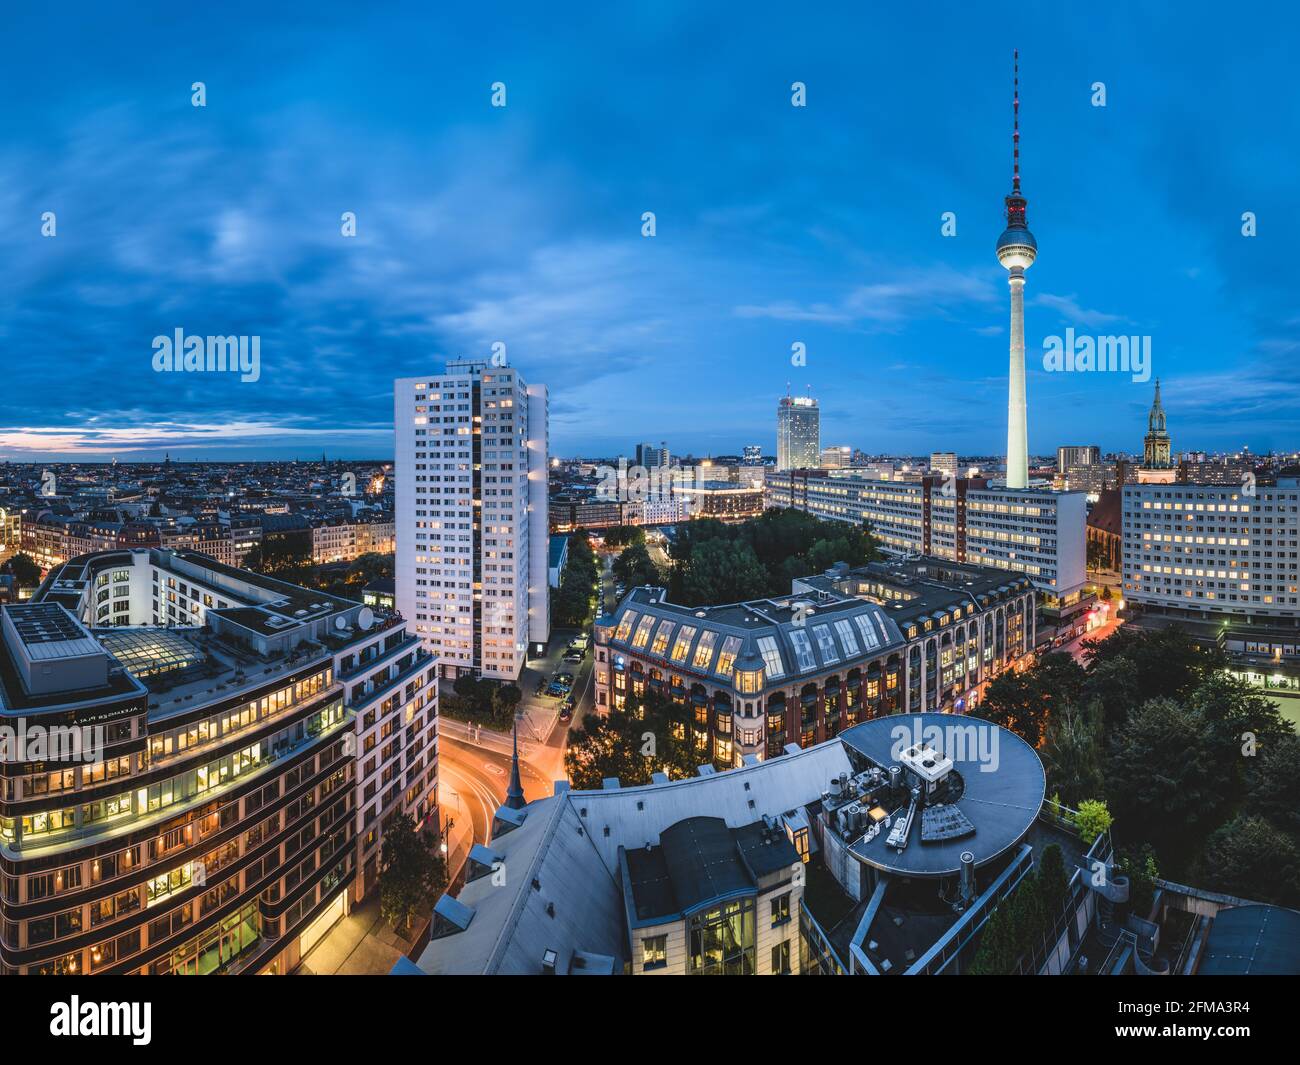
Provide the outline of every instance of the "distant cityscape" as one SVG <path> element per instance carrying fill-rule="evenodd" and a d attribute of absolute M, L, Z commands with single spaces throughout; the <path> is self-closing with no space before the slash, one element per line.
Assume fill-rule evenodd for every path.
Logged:
<path fill-rule="evenodd" d="M 425 263 L 413 302 L 373 309 L 316 263 L 277 264 L 279 287 L 314 287 L 364 326 L 305 323 L 328 366 L 277 362 L 269 340 L 172 327 L 156 336 L 150 368 L 250 438 L 265 430 L 313 441 L 311 458 L 213 462 L 213 426 L 176 420 L 155 440 L 67 403 L 88 433 L 59 460 L 26 461 L 63 440 L 63 428 L 14 428 L 0 453 L 0 975 L 964 975 L 1241 977 L 1300 971 L 1300 451 L 1213 451 L 1182 366 L 1161 378 L 1133 319 L 1029 286 L 1086 241 L 1031 231 L 1021 148 L 1021 52 L 999 57 L 998 195 L 1003 223 L 978 222 L 985 276 L 849 257 L 868 280 L 834 298 L 702 301 L 714 320 L 843 329 L 830 373 L 808 374 L 805 341 L 778 349 L 784 386 L 739 359 L 716 388 L 717 352 L 675 339 L 700 379 L 661 366 L 646 319 L 684 317 L 685 292 L 666 298 L 621 272 L 627 245 L 660 235 L 654 210 L 604 252 L 582 242 L 491 266 L 490 246 L 530 223 L 494 172 L 465 168 L 469 184 L 499 185 L 480 239 L 457 246 L 454 197 L 399 223 L 459 269 L 472 244 L 494 286 L 517 269 L 530 296 L 440 308 L 446 291 L 469 283 Z M 1043 373 L 1117 373 L 1138 390 L 1109 406 L 1084 375 L 1070 380 L 1081 413 L 1066 426 L 1042 415 L 1025 328 L 1050 312 L 1083 325 L 1136 335 L 1047 337 Z M 981 310 L 960 328 L 981 340 L 951 356 L 916 355 L 901 387 L 886 343 L 906 307 L 948 323 L 966 302 Z M 168 280 L 177 289 L 245 273 L 274 247 L 238 209 L 226 209 L 211 253 L 222 265 Z M 129 1003 L 77 1002 L 52 1006 L 51 1035 L 150 1036 Z M 381 212 L 330 207 L 378 287 L 397 291 L 400 255 L 369 235 Z M 855 241 L 833 206 L 796 224 L 801 243 L 782 283 L 801 292 L 809 261 Z M 1158 995 L 1166 1010 L 1236 1011 L 1246 991 L 1217 997 L 1160 981 L 1117 986 L 1119 1014 Z M 330 431 L 282 410 L 245 421 L 223 389 L 250 387 L 267 407 L 357 399 Z M 503 320 L 561 350 L 542 358 L 526 343 L 407 344 L 430 328 L 474 337 Z M 726 180 L 726 210 L 707 212 L 732 235 L 773 209 Z M 601 300 L 632 309 L 634 355 L 611 350 Z M 599 408 L 636 373 L 644 386 L 613 438 Z M 922 992 L 920 1017 L 941 1016 L 963 997 Z M 78 298 L 107 315 L 120 297 L 88 282 Z M 392 438 L 366 459 L 344 458 L 351 441 L 387 440 L 390 397 Z M 114 254 L 134 262 L 154 253 L 122 237 Z M 957 212 L 944 208 L 937 240 L 956 236 Z M 594 120 L 588 135 L 602 150 L 615 136 Z M 491 108 L 506 108 L 506 82 L 491 82 Z M 793 82 L 790 109 L 807 107 L 807 84 Z M 906 235 L 913 204 L 888 211 Z M 901 1033 L 896 995 L 881 1013 Z M 823 195 L 799 175 L 800 203 Z"/>

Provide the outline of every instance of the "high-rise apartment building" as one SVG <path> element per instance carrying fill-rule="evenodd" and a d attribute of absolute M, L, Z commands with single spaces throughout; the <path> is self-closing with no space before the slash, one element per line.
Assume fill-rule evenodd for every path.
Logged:
<path fill-rule="evenodd" d="M 449 363 L 442 374 L 395 381 L 396 486 L 396 603 L 407 623 L 438 658 L 444 678 L 469 673 L 497 679 L 517 679 L 532 645 L 544 644 L 549 637 L 547 484 L 548 396 L 545 385 L 528 385 L 515 369 L 466 361 Z"/>
<path fill-rule="evenodd" d="M 661 442 L 658 446 L 648 443 L 641 443 L 637 444 L 635 453 L 636 465 L 648 469 L 669 467 L 671 463 L 671 453 L 666 442 Z"/>
<path fill-rule="evenodd" d="M 818 402 L 811 397 L 787 395 L 780 400 L 777 418 L 777 470 L 785 470 L 818 467 L 821 461 L 820 446 L 820 420 Z"/>
<path fill-rule="evenodd" d="M 745 466 L 758 466 L 762 464 L 762 449 L 760 445 L 746 445 L 743 449 L 743 458 Z"/>
<path fill-rule="evenodd" d="M 1078 467 L 1093 466 L 1099 466 L 1102 460 L 1099 445 L 1084 445 L 1082 446 L 1060 446 L 1057 450 L 1057 471 L 1063 476 L 1068 475 L 1071 470 Z"/>
<path fill-rule="evenodd" d="M 1122 532 L 1124 599 L 1146 610 L 1196 619 L 1228 617 L 1293 626 L 1300 624 L 1300 580 L 1297 558 L 1300 553 L 1300 478 L 1293 474 L 1278 477 L 1276 485 L 1126 484 L 1123 490 Z"/>

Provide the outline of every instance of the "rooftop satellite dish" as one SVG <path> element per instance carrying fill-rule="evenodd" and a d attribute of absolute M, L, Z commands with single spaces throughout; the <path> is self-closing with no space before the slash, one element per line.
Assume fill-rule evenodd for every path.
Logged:
<path fill-rule="evenodd" d="M 346 616 L 340 615 L 335 618 L 335 627 L 340 630 L 346 630 L 348 627 L 348 622 Z"/>
<path fill-rule="evenodd" d="M 374 623 L 375 619 L 373 611 L 368 607 L 363 607 L 359 612 L 357 618 L 357 625 L 363 631 L 370 629 Z"/>

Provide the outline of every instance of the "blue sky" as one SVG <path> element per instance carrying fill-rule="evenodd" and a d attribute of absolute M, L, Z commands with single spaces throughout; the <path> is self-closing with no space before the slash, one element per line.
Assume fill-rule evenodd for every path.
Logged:
<path fill-rule="evenodd" d="M 1023 180 L 1040 254 L 1026 286 L 1031 451 L 1068 443 L 1139 449 L 1152 387 L 1121 374 L 1046 374 L 1042 338 L 1063 332 L 1149 335 L 1176 448 L 1300 447 L 1300 185 L 1300 96 L 1293 91 L 1294 8 L 1192 4 L 1097 3 L 1085 5 L 752 5 L 743 10 L 694 4 L 488 5 L 457 15 L 423 4 L 28 5 L 10 13 L 0 77 L 0 458 L 24 458 L 366 456 L 391 454 L 391 381 L 505 344 L 511 364 L 551 387 L 553 452 L 606 455 L 665 438 L 676 452 L 727 453 L 754 442 L 774 451 L 776 398 L 810 389 L 823 405 L 823 441 L 891 452 L 1000 453 L 1005 441 L 1007 281 L 993 254 L 1010 178 L 1010 49 L 1021 48 Z M 152 337 L 184 332 L 262 337 L 259 381 L 152 371 Z M 340 236 L 342 212 L 356 212 L 358 236 Z M 807 84 L 807 107 L 790 106 L 792 82 Z M 206 83 L 207 107 L 190 106 L 192 82 Z M 657 236 L 641 237 L 642 212 L 656 212 Z M 1258 236 L 1242 237 L 1242 212 L 1256 213 Z M 957 236 L 940 236 L 943 212 L 957 214 Z M 507 107 L 490 106 L 494 81 L 506 83 Z M 791 344 L 806 345 L 807 367 L 790 366 Z M 56 213 L 57 236 L 40 235 L 44 211 Z M 1092 107 L 1093 82 L 1106 83 L 1106 107 Z"/>

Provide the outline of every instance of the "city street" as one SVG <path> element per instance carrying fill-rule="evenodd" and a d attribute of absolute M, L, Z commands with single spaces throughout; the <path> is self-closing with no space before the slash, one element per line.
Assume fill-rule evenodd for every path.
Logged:
<path fill-rule="evenodd" d="M 1062 645 L 1055 650 L 1070 653 L 1073 658 L 1082 665 L 1086 663 L 1084 641 L 1101 641 L 1113 634 L 1122 623 L 1122 620 L 1112 614 L 1111 618 L 1104 624 Z"/>

